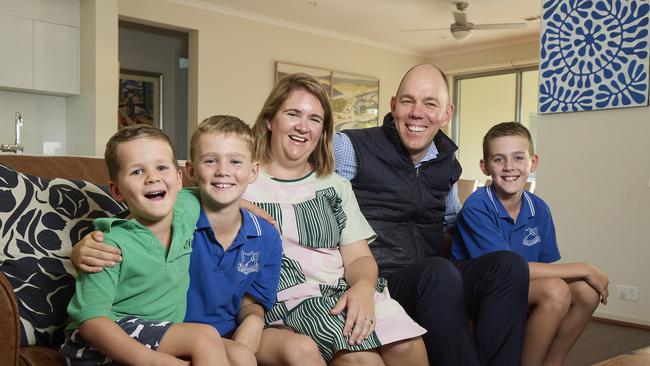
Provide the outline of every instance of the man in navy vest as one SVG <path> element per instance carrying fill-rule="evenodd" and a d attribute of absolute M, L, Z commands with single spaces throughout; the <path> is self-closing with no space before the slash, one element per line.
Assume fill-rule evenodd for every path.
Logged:
<path fill-rule="evenodd" d="M 387 114 L 381 127 L 344 131 L 335 135 L 334 145 L 337 172 L 350 180 L 363 213 L 379 236 L 371 246 L 382 276 L 388 280 L 389 292 L 427 332 L 424 336 L 430 363 L 436 365 L 520 365 L 526 315 L 529 277 L 528 268 L 524 260 L 512 252 L 495 252 L 469 261 L 453 262 L 447 259 L 449 240 L 447 231 L 451 230 L 460 207 L 455 184 L 461 174 L 461 167 L 454 154 L 458 147 L 440 129 L 448 124 L 454 112 L 454 106 L 450 103 L 447 81 L 443 73 L 432 65 L 416 65 L 407 72 L 390 104 L 391 113 Z M 477 320 L 474 332 L 469 327 L 469 317 Z"/>

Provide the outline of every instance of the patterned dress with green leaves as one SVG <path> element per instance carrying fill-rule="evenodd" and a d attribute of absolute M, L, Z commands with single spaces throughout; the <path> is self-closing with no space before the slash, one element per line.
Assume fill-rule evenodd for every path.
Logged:
<path fill-rule="evenodd" d="M 284 252 L 276 305 L 265 314 L 267 324 L 288 326 L 299 333 L 308 335 L 316 341 L 323 356 L 329 362 L 339 350 L 355 351 L 373 349 L 385 344 L 422 335 L 426 331 L 412 320 L 395 300 L 391 299 L 384 279 L 378 279 L 375 295 L 375 314 L 376 322 L 374 332 L 359 345 L 351 346 L 343 334 L 346 312 L 336 316 L 329 314 L 332 308 L 349 287 L 344 277 L 345 270 L 339 247 L 362 240 L 372 241 L 377 236 L 361 213 L 349 182 L 336 174 L 320 177 L 313 173 L 303 178 L 291 181 L 275 179 L 261 171 L 257 181 L 249 186 L 243 197 L 269 212 L 280 225 Z"/>

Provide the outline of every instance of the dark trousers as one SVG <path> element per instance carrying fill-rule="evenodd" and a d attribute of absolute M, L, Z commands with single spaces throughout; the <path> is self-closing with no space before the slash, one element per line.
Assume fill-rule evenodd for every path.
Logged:
<path fill-rule="evenodd" d="M 527 310 L 527 300 L 529 281 L 529 272 L 527 264 L 518 254 L 507 251 L 501 251 L 488 254 L 472 260 L 454 262 L 442 257 L 432 257 L 385 276 L 392 297 L 400 303 L 411 317 L 428 331 L 423 337 L 430 363 L 437 366 L 492 365 L 497 366 L 520 365 Z M 477 320 L 473 334 L 469 326 L 469 318 Z"/>

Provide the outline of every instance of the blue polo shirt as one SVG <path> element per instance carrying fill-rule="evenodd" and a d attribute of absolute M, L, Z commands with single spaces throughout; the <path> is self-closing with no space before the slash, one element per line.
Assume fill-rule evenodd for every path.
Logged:
<path fill-rule="evenodd" d="M 493 186 L 480 187 L 465 202 L 457 218 L 456 227 L 452 243 L 452 256 L 456 259 L 466 259 L 475 258 L 488 253 L 501 250 L 510 250 L 516 252 L 530 262 L 552 263 L 560 259 L 560 255 L 556 240 L 555 230 L 550 210 L 543 200 L 533 194 L 526 191 L 522 192 L 521 208 L 516 221 L 512 219 L 497 196 Z"/>
<path fill-rule="evenodd" d="M 241 209 L 242 225 L 231 246 L 225 252 L 215 235 L 205 213 L 202 209 L 196 227 L 190 261 L 190 283 L 187 295 L 187 310 L 184 321 L 209 324 L 216 328 L 222 336 L 229 336 L 237 326 L 237 316 L 243 296 L 247 294 L 256 299 L 264 308 L 269 309 L 275 304 L 281 265 L 282 247 L 280 238 L 276 229 L 269 223 L 246 210 Z"/>

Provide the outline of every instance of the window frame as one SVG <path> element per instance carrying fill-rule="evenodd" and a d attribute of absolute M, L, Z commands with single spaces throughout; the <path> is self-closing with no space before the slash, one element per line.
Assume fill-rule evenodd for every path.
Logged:
<path fill-rule="evenodd" d="M 455 112 L 452 119 L 451 139 L 460 147 L 460 113 L 462 107 L 460 101 L 461 91 L 460 83 L 462 80 L 494 76 L 508 74 L 515 74 L 515 109 L 514 114 L 515 118 L 515 122 L 521 123 L 522 99 L 522 73 L 529 71 L 539 70 L 539 64 L 537 63 L 532 65 L 487 71 L 482 71 L 451 75 L 453 87 L 453 103 L 455 107 Z"/>

